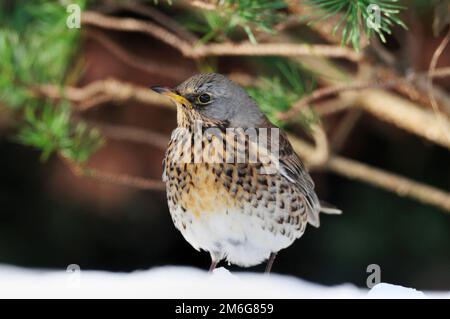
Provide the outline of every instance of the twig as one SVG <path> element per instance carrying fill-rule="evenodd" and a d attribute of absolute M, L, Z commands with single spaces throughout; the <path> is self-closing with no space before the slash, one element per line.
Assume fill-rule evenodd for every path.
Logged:
<path fill-rule="evenodd" d="M 448 142 L 450 145 L 450 131 L 447 130 L 446 127 L 445 119 L 440 112 L 436 99 L 434 95 L 433 86 L 433 80 L 432 75 L 436 69 L 437 63 L 445 48 L 448 44 L 450 40 L 450 27 L 448 32 L 434 53 L 431 60 L 428 72 L 428 79 L 427 83 L 428 91 L 428 95 L 434 112 L 435 112 L 439 126 L 441 127 L 442 131 Z"/>
<path fill-rule="evenodd" d="M 297 102 L 287 111 L 283 113 L 278 113 L 278 118 L 282 120 L 286 120 L 291 119 L 299 113 L 302 109 L 313 101 L 334 95 L 340 93 L 347 91 L 351 91 L 370 88 L 377 87 L 383 87 L 388 86 L 394 84 L 391 82 L 382 83 L 380 82 L 356 82 L 349 84 L 343 84 L 334 86 L 330 86 L 318 89 L 314 91 L 309 95 L 301 99 Z"/>
<path fill-rule="evenodd" d="M 198 41 L 198 39 L 195 35 L 172 19 L 160 11 L 150 6 L 143 5 L 139 2 L 135 1 L 129 1 L 125 2 L 121 1 L 111 1 L 107 1 L 112 4 L 138 14 L 146 16 L 152 19 L 164 27 L 191 43 L 194 43 Z"/>
<path fill-rule="evenodd" d="M 435 143 L 450 149 L 450 142 L 446 137 L 450 132 L 450 122 L 442 117 L 442 125 L 436 125 L 436 118 L 434 113 L 415 104 L 401 97 L 382 90 L 369 89 L 363 93 L 358 95 L 358 99 L 356 105 L 380 119 L 390 123 L 409 132 L 413 133 Z"/>
<path fill-rule="evenodd" d="M 348 178 L 362 181 L 395 193 L 400 196 L 408 197 L 427 204 L 433 205 L 450 213 L 450 193 L 428 185 L 414 181 L 399 175 L 361 163 L 357 161 L 349 159 L 333 154 L 325 164 L 323 168 Z M 309 165 L 311 158 L 311 154 L 315 152 L 312 146 L 298 138 L 290 137 L 290 140 L 296 152 L 305 160 L 305 164 Z"/>
<path fill-rule="evenodd" d="M 430 77 L 430 75 L 434 78 L 440 78 L 450 76 L 450 67 L 443 67 L 438 69 L 434 68 L 429 75 Z"/>
<path fill-rule="evenodd" d="M 396 81 L 397 83 L 392 88 L 399 93 L 409 98 L 410 100 L 415 101 L 422 105 L 429 107 L 431 110 L 433 108 L 427 93 L 428 91 L 428 73 L 419 73 L 421 74 L 413 73 L 409 74 L 404 77 L 399 75 L 391 68 L 377 68 L 377 74 L 381 81 Z M 450 114 L 450 102 L 446 101 L 443 93 L 441 91 L 439 104 L 441 108 Z M 431 76 L 436 78 L 450 75 L 450 73 L 446 75 L 446 71 L 444 68 L 443 72 L 434 72 Z M 438 94 L 438 88 L 433 88 L 434 94 Z"/>
<path fill-rule="evenodd" d="M 354 106 L 355 100 L 351 97 L 347 95 L 343 95 L 335 98 L 314 104 L 314 110 L 322 117 L 334 114 L 348 109 Z"/>
<path fill-rule="evenodd" d="M 339 152 L 344 145 L 345 142 L 360 118 L 361 118 L 363 112 L 359 109 L 351 109 L 340 122 L 338 127 L 332 135 L 331 142 L 331 148 L 335 153 Z"/>
<path fill-rule="evenodd" d="M 393 54 L 382 45 L 380 39 L 377 37 L 373 37 L 371 47 L 373 50 L 384 63 L 385 64 L 391 67 L 393 67 L 397 64 L 394 54 Z"/>
<path fill-rule="evenodd" d="M 134 142 L 146 144 L 157 147 L 164 150 L 166 149 L 168 144 L 169 140 L 168 136 L 160 133 L 138 128 L 125 126 L 121 125 L 113 125 L 89 120 L 85 121 L 89 124 L 99 129 L 106 137 L 117 140 Z"/>
<path fill-rule="evenodd" d="M 139 189 L 157 191 L 165 191 L 165 185 L 162 181 L 149 179 L 122 174 L 115 174 L 101 171 L 96 169 L 84 167 L 77 163 L 59 154 L 60 159 L 65 163 L 75 176 L 82 177 L 87 177 L 95 179 L 100 181 L 117 185 L 131 187 Z"/>
<path fill-rule="evenodd" d="M 104 47 L 115 56 L 123 62 L 132 67 L 160 77 L 167 78 L 176 81 L 186 78 L 191 74 L 182 68 L 173 66 L 174 65 L 165 64 L 142 58 L 125 50 L 103 33 L 91 29 L 86 33 L 88 37 L 92 38 Z"/>
<path fill-rule="evenodd" d="M 436 127 L 436 120 L 434 114 L 418 106 L 413 103 L 382 90 L 375 90 L 376 87 L 388 88 L 397 84 L 399 80 L 393 78 L 393 80 L 381 82 L 377 81 L 369 82 L 356 82 L 349 84 L 331 86 L 322 88 L 315 91 L 310 95 L 303 98 L 298 102 L 288 111 L 284 113 L 279 113 L 278 117 L 283 120 L 292 119 L 304 106 L 309 104 L 315 100 L 337 94 L 344 95 L 346 91 L 351 91 L 352 97 L 356 102 L 355 104 L 379 118 L 424 138 L 450 149 L 450 140 L 446 138 L 450 132 L 450 122 L 446 118 L 442 117 L 439 127 Z M 414 74 L 409 77 L 412 79 L 422 76 L 421 74 Z M 364 92 L 355 92 L 353 91 L 365 89 Z M 432 78 L 435 74 L 442 74 L 438 73 L 430 73 Z"/>
<path fill-rule="evenodd" d="M 256 45 L 249 43 L 232 44 L 230 43 L 215 43 L 197 47 L 196 47 L 193 53 L 193 57 L 216 56 L 238 56 L 242 55 L 261 56 L 270 56 L 274 55 L 279 56 L 321 56 L 346 58 L 352 61 L 359 61 L 362 55 L 345 47 L 326 45 L 295 44 L 289 43 L 261 43 Z"/>
<path fill-rule="evenodd" d="M 111 102 L 114 100 L 113 96 L 106 94 L 100 94 L 87 98 L 86 100 L 82 100 L 78 105 L 76 109 L 79 111 L 83 111 L 102 105 L 106 103 Z"/>
<path fill-rule="evenodd" d="M 84 102 L 100 95 L 107 95 L 116 101 L 134 100 L 142 103 L 165 107 L 173 107 L 173 105 L 166 99 L 146 88 L 140 87 L 130 83 L 124 82 L 114 79 L 106 79 L 92 82 L 81 88 L 66 86 L 68 87 L 60 88 L 54 85 L 45 85 L 35 88 L 38 94 L 41 94 L 53 99 L 66 98 L 74 102 Z M 97 104 L 91 104 L 91 103 L 78 108 L 78 111 L 84 111 L 91 108 Z M 102 98 L 100 102 L 105 102 Z"/>
<path fill-rule="evenodd" d="M 278 118 L 282 120 L 287 120 L 292 118 L 296 115 L 306 106 L 314 101 L 344 92 L 349 91 L 353 91 L 365 89 L 382 88 L 388 88 L 393 87 L 406 80 L 405 79 L 396 77 L 382 81 L 378 80 L 370 81 L 358 81 L 348 84 L 339 84 L 320 88 L 314 91 L 309 95 L 304 97 L 294 104 L 288 111 L 278 114 Z M 430 78 L 437 77 L 442 77 L 449 76 L 450 72 L 449 68 L 445 68 L 441 69 L 436 69 L 432 72 L 426 74 L 420 73 L 415 73 L 408 76 L 408 80 L 411 81 L 426 75 Z"/>
<path fill-rule="evenodd" d="M 326 168 L 336 173 L 351 179 L 355 179 L 363 181 L 395 193 L 400 196 L 409 197 L 417 200 L 423 203 L 430 204 L 450 212 L 450 193 L 439 189 L 401 176 L 384 170 L 375 168 L 363 163 L 341 157 L 334 157 L 327 163 Z"/>
<path fill-rule="evenodd" d="M 434 84 L 433 85 L 432 90 L 435 97 L 438 103 L 439 109 L 442 114 L 450 118 L 450 95 L 447 90 Z M 418 90 L 420 94 L 420 101 L 424 100 L 421 104 L 429 106 L 430 109 L 433 109 L 428 94 L 429 87 L 428 86 L 428 77 L 421 77 L 414 81 L 414 85 Z"/>
<path fill-rule="evenodd" d="M 315 147 L 311 149 L 308 155 L 308 165 L 311 167 L 320 167 L 324 165 L 328 161 L 329 157 L 329 151 L 328 140 L 324 130 L 321 125 L 316 125 L 312 127 L 312 134 L 311 134 L 313 138 L 315 143 Z M 299 139 L 291 134 L 287 134 L 290 141 L 294 140 L 295 141 Z"/>
<path fill-rule="evenodd" d="M 181 52 L 184 56 L 192 58 L 200 58 L 210 56 L 221 56 L 238 55 L 265 56 L 269 55 L 290 56 L 303 56 L 308 55 L 346 58 L 352 61 L 357 61 L 361 58 L 360 54 L 348 48 L 337 46 L 327 45 L 294 44 L 288 43 L 274 44 L 270 43 L 253 45 L 249 43 L 232 44 L 230 43 L 210 44 L 193 46 L 187 41 L 168 31 L 150 22 L 131 18 L 118 18 L 106 16 L 92 11 L 83 12 L 82 19 L 82 23 L 108 29 L 127 31 L 142 32 L 150 35 L 156 38 Z"/>
<path fill-rule="evenodd" d="M 87 11 L 82 14 L 81 21 L 83 24 L 95 26 L 107 29 L 122 31 L 129 31 L 146 33 L 154 37 L 172 47 L 179 50 L 185 55 L 186 55 L 192 51 L 192 47 L 190 43 L 165 29 L 153 23 L 132 18 L 119 18 L 107 16 L 96 12 Z"/>
<path fill-rule="evenodd" d="M 217 7 L 215 3 L 205 1 L 197 0 L 192 0 L 194 1 L 189 1 L 189 4 L 194 7 L 196 7 L 200 9 L 211 11 L 217 9 Z"/>

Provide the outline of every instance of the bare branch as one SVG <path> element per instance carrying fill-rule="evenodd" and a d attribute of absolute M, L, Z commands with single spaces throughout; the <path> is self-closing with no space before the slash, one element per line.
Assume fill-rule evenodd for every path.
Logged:
<path fill-rule="evenodd" d="M 82 19 L 83 24 L 91 25 L 103 28 L 116 30 L 140 32 L 148 34 L 156 38 L 181 52 L 184 56 L 192 58 L 200 58 L 208 56 L 252 55 L 263 56 L 271 55 L 288 56 L 303 56 L 308 55 L 346 58 L 352 61 L 357 61 L 361 58 L 360 54 L 348 48 L 338 46 L 326 45 L 295 44 L 289 43 L 274 44 L 270 43 L 253 45 L 249 43 L 232 44 L 230 43 L 210 44 L 193 46 L 187 41 L 168 31 L 150 22 L 131 18 L 119 18 L 106 16 L 92 11 L 83 12 Z"/>
<path fill-rule="evenodd" d="M 80 88 L 67 86 L 69 87 L 60 88 L 54 85 L 44 85 L 37 88 L 36 87 L 37 93 L 42 94 L 50 98 L 56 99 L 65 98 L 77 103 L 85 102 L 102 95 L 106 95 L 117 101 L 133 100 L 139 102 L 164 107 L 174 107 L 168 100 L 153 92 L 152 90 L 129 83 L 120 81 L 115 79 L 107 79 L 93 82 L 90 83 L 84 87 Z M 78 108 L 77 111 L 84 111 L 98 105 L 92 102 Z M 101 98 L 100 102 L 104 103 L 106 98 Z"/>
<path fill-rule="evenodd" d="M 404 96 L 408 97 L 409 99 L 429 108 L 433 110 L 433 107 L 427 93 L 429 89 L 428 86 L 429 73 L 413 73 L 406 75 L 406 77 L 400 75 L 391 68 L 384 68 L 380 67 L 375 71 L 379 77 L 380 81 L 395 81 L 396 83 L 391 87 L 397 92 Z M 450 115 L 450 100 L 446 102 L 445 94 L 438 92 L 438 88 L 433 87 L 433 91 L 435 95 L 439 94 L 439 107 L 448 114 Z M 431 74 L 432 77 L 442 77 L 446 76 L 446 71 L 444 68 L 443 72 L 439 72 Z"/>
<path fill-rule="evenodd" d="M 450 213 L 450 193 L 429 185 L 417 182 L 396 174 L 364 164 L 363 163 L 335 155 L 331 155 L 323 167 L 328 170 L 348 178 L 362 181 L 395 193 L 400 196 L 407 197 L 417 200 L 423 203 L 433 205 Z M 306 164 L 309 166 L 311 162 L 311 154 L 315 153 L 312 146 L 298 138 L 291 136 L 289 138 L 296 152 L 304 159 Z"/>
<path fill-rule="evenodd" d="M 347 91 L 351 91 L 370 88 L 377 87 L 382 87 L 392 85 L 391 82 L 384 83 L 376 82 L 357 82 L 349 84 L 342 84 L 334 86 L 329 86 L 318 89 L 314 91 L 309 95 L 301 99 L 297 102 L 287 111 L 283 113 L 278 113 L 278 118 L 282 120 L 287 120 L 292 118 L 298 114 L 303 108 L 313 102 L 313 101 L 341 93 Z"/>
<path fill-rule="evenodd" d="M 75 176 L 82 177 L 87 177 L 95 179 L 104 182 L 117 185 L 131 187 L 144 190 L 159 191 L 165 191 L 165 184 L 159 180 L 155 180 L 132 176 L 124 174 L 115 174 L 101 171 L 96 169 L 84 167 L 73 161 L 61 155 L 60 154 L 60 159 L 65 163 Z"/>
<path fill-rule="evenodd" d="M 340 122 L 337 128 L 333 133 L 331 137 L 331 148 L 335 153 L 339 152 L 344 145 L 347 139 L 350 135 L 353 129 L 361 117 L 363 113 L 361 109 L 351 109 Z"/>
<path fill-rule="evenodd" d="M 327 163 L 326 168 L 336 173 L 351 179 L 355 179 L 363 181 L 395 193 L 400 196 L 409 197 L 417 200 L 423 203 L 430 204 L 450 212 L 450 193 L 439 189 L 401 176 L 384 170 L 375 168 L 363 163 L 341 157 L 334 157 Z"/>
<path fill-rule="evenodd" d="M 107 1 L 113 3 L 117 6 L 124 8 L 132 12 L 149 17 L 164 27 L 191 43 L 194 43 L 198 41 L 198 39 L 195 35 L 172 19 L 160 11 L 155 9 L 151 6 L 144 5 L 137 1 L 126 1 L 128 2 L 120 1 Z"/>
<path fill-rule="evenodd" d="M 450 76 L 450 67 L 443 67 L 438 69 L 434 68 L 429 75 L 430 76 L 434 78 L 439 78 L 446 77 Z"/>
<path fill-rule="evenodd" d="M 403 98 L 389 92 L 381 90 L 372 90 L 365 90 L 364 93 L 358 95 L 357 105 L 378 118 L 435 143 L 450 149 L 450 141 L 446 138 L 450 132 L 450 121 L 442 117 L 441 125 L 437 125 L 436 116 L 432 111 L 423 108 Z"/>
<path fill-rule="evenodd" d="M 121 18 L 111 17 L 98 13 L 90 11 L 87 11 L 82 14 L 82 22 L 83 24 L 95 26 L 107 29 L 122 31 L 129 31 L 146 33 L 166 44 L 178 50 L 185 55 L 188 55 L 192 50 L 191 44 L 185 40 L 181 39 L 176 35 L 157 25 L 148 21 L 143 21 L 132 18 Z"/>
<path fill-rule="evenodd" d="M 398 84 L 401 79 L 393 79 L 389 81 L 357 82 L 349 84 L 340 84 L 318 89 L 310 95 L 305 97 L 300 100 L 287 112 L 278 114 L 279 119 L 286 120 L 294 118 L 302 108 L 316 100 L 334 95 L 345 96 L 351 92 L 351 96 L 347 98 L 355 101 L 355 105 L 359 106 L 373 115 L 381 119 L 442 146 L 450 149 L 450 141 L 447 137 L 450 133 L 450 121 L 443 117 L 440 120 L 440 125 L 436 125 L 436 118 L 432 112 L 422 108 L 411 102 L 386 91 L 373 89 L 377 87 L 385 88 L 392 87 Z M 422 76 L 421 74 L 414 74 L 409 77 L 412 79 Z M 430 74 L 431 77 L 443 73 L 435 72 Z"/>
<path fill-rule="evenodd" d="M 428 72 L 428 79 L 427 83 L 428 91 L 428 95 L 434 112 L 435 112 L 439 126 L 441 127 L 443 133 L 449 144 L 450 144 L 450 130 L 447 130 L 446 124 L 446 120 L 443 116 L 439 109 L 438 104 L 434 95 L 432 74 L 434 73 L 436 69 L 437 63 L 445 48 L 450 41 L 450 27 L 448 32 L 434 53 L 431 60 Z"/>
<path fill-rule="evenodd" d="M 348 109 L 355 106 L 354 105 L 355 100 L 351 97 L 347 95 L 343 95 L 335 98 L 314 104 L 314 109 L 321 117 L 326 116 L 340 112 Z"/>
<path fill-rule="evenodd" d="M 189 4 L 200 9 L 207 10 L 209 11 L 217 9 L 217 8 L 216 4 L 211 2 L 198 0 L 192 0 L 194 1 L 189 1 Z"/>
<path fill-rule="evenodd" d="M 103 33 L 92 29 L 87 31 L 87 36 L 92 38 L 123 62 L 132 67 L 146 72 L 159 77 L 168 78 L 174 81 L 178 81 L 189 76 L 191 72 L 188 72 L 178 66 L 161 63 L 160 61 L 155 61 L 142 58 L 125 50 Z"/>
<path fill-rule="evenodd" d="M 329 150 L 328 140 L 326 134 L 321 125 L 316 125 L 311 128 L 312 132 L 312 136 L 315 142 L 315 146 L 308 155 L 308 165 L 311 167 L 320 167 L 324 165 L 328 160 L 330 155 Z M 292 135 L 288 134 L 289 140 L 297 140 L 297 138 Z"/>
<path fill-rule="evenodd" d="M 402 82 L 406 82 L 406 80 L 402 78 L 390 76 L 387 80 L 384 72 L 385 81 L 381 81 L 377 79 L 372 81 L 358 81 L 348 84 L 339 84 L 332 86 L 328 86 L 315 90 L 309 95 L 304 97 L 294 104 L 288 111 L 278 114 L 278 118 L 282 120 L 287 120 L 297 115 L 304 107 L 317 100 L 338 94 L 348 91 L 354 91 L 366 89 L 381 88 L 390 88 L 395 86 Z M 447 67 L 442 69 L 436 69 L 432 72 L 426 74 L 429 78 L 450 76 L 450 71 Z M 408 76 L 408 81 L 412 81 L 425 75 L 422 73 L 415 73 Z"/>
<path fill-rule="evenodd" d="M 143 129 L 132 127 L 120 125 L 114 125 L 93 121 L 87 120 L 89 121 L 84 120 L 89 124 L 99 129 L 106 137 L 117 140 L 124 141 L 147 144 L 148 145 L 155 146 L 163 150 L 166 150 L 169 140 L 168 136 L 164 134 L 157 132 L 150 131 Z"/>
<path fill-rule="evenodd" d="M 359 61 L 362 55 L 345 47 L 326 45 L 295 44 L 289 43 L 262 43 L 254 45 L 255 44 L 247 43 L 234 44 L 228 43 L 209 44 L 202 46 L 196 47 L 192 55 L 193 57 L 214 56 L 239 56 L 243 55 L 260 56 L 270 56 L 274 55 L 279 56 L 323 56 L 348 59 L 352 61 Z"/>

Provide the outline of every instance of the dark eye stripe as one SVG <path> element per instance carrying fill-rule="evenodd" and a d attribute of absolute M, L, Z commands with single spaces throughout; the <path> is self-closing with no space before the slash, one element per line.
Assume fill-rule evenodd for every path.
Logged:
<path fill-rule="evenodd" d="M 195 101 L 195 95 L 193 94 L 188 94 L 184 96 L 186 97 L 185 98 L 192 103 Z"/>

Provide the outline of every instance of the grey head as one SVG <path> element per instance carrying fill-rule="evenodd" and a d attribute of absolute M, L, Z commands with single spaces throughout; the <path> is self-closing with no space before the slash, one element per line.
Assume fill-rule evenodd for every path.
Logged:
<path fill-rule="evenodd" d="M 193 107 L 192 111 L 198 112 L 203 116 L 211 119 L 223 121 L 227 119 L 230 127 L 240 127 L 244 128 L 253 127 L 259 127 L 266 119 L 256 103 L 246 92 L 243 88 L 223 75 L 214 73 L 205 73 L 193 76 L 174 88 L 175 93 L 184 97 L 191 103 Z"/>

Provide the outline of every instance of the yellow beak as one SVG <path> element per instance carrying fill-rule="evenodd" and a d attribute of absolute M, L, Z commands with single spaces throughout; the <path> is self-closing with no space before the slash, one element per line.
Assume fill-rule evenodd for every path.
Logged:
<path fill-rule="evenodd" d="M 155 86 L 150 88 L 157 93 L 161 94 L 168 97 L 177 104 L 181 104 L 183 106 L 191 106 L 191 103 L 184 97 L 174 92 L 172 89 L 165 87 L 164 87 Z"/>

